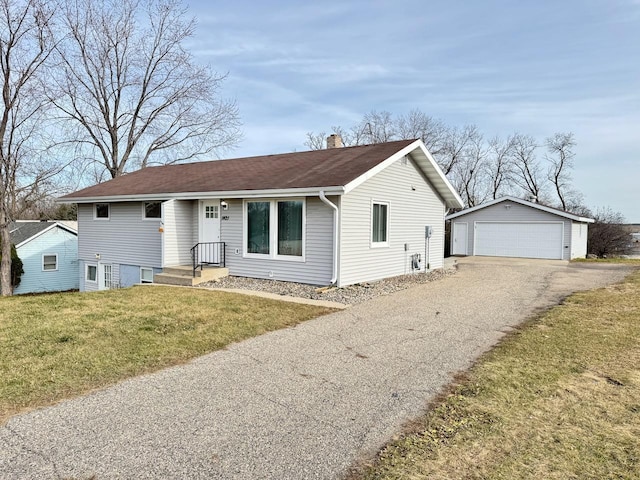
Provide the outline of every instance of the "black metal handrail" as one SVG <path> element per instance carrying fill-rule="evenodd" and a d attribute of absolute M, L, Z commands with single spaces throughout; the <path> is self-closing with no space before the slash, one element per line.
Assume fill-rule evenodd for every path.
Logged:
<path fill-rule="evenodd" d="M 191 252 L 193 271 L 193 276 L 195 277 L 198 268 L 203 269 L 205 265 L 210 266 L 225 267 L 226 260 L 225 255 L 225 242 L 199 242 L 191 248 Z"/>

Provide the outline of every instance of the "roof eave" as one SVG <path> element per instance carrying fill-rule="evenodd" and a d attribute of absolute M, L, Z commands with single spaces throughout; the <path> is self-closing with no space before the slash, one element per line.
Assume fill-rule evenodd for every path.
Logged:
<path fill-rule="evenodd" d="M 184 192 L 149 194 L 119 195 L 96 196 L 86 197 L 74 197 L 66 196 L 57 198 L 56 203 L 90 203 L 103 202 L 108 203 L 117 202 L 140 201 L 160 201 L 174 199 L 194 200 L 192 199 L 238 198 L 279 197 L 312 196 L 319 195 L 319 191 L 324 191 L 328 195 L 340 195 L 344 194 L 344 186 L 328 186 L 326 187 L 314 187 L 283 189 L 248 190 L 236 191 L 194 192 Z"/>
<path fill-rule="evenodd" d="M 586 223 L 595 223 L 594 219 L 583 217 L 566 212 L 559 211 L 552 208 L 515 197 L 509 196 L 504 196 L 476 206 L 445 216 L 445 220 L 450 220 L 500 203 L 506 201 L 511 201 L 516 203 L 543 211 L 579 222 Z"/>

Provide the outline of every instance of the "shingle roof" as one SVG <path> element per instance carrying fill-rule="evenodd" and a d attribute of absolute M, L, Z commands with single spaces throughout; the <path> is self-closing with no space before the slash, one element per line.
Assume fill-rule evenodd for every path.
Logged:
<path fill-rule="evenodd" d="M 372 145 L 340 148 L 213 161 L 145 168 L 97 185 L 63 196 L 61 200 L 103 197 L 200 192 L 221 192 L 303 188 L 345 186 L 416 140 L 403 140 Z"/>
<path fill-rule="evenodd" d="M 53 225 L 56 222 L 46 222 L 34 221 L 32 222 L 12 222 L 9 226 L 11 242 L 16 245 L 21 243 Z"/>
<path fill-rule="evenodd" d="M 10 227 L 9 225 L 11 242 L 16 246 L 46 230 L 48 228 L 56 224 L 72 233 L 77 234 L 75 230 L 70 227 L 60 224 L 60 222 L 52 221 L 21 221 L 17 222 L 11 222 Z"/>

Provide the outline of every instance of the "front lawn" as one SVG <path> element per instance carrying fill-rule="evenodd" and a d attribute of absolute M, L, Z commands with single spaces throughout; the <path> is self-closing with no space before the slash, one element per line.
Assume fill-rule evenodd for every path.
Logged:
<path fill-rule="evenodd" d="M 468 374 L 404 435 L 383 449 L 373 465 L 362 467 L 352 475 L 352 479 L 568 479 L 640 478 L 640 272 L 636 271 L 622 284 L 571 296 L 561 305 L 531 321 L 482 358 Z"/>
<path fill-rule="evenodd" d="M 328 308 L 282 302 L 237 294 L 194 289 L 163 287 L 135 287 L 127 289 L 78 294 L 68 293 L 0 298 L 0 424 L 12 415 L 23 410 L 53 403 L 62 399 L 113 383 L 124 378 L 183 362 L 241 340 L 292 325 L 334 311 Z"/>

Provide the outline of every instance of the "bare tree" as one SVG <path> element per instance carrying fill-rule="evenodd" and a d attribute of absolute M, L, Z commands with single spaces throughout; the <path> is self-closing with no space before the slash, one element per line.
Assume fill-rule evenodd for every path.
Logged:
<path fill-rule="evenodd" d="M 450 173 L 457 191 L 459 192 L 466 206 L 471 207 L 481 204 L 487 199 L 487 186 L 488 182 L 487 173 L 487 167 L 488 149 L 485 144 L 483 136 L 475 129 L 469 131 L 469 135 L 466 138 L 466 145 L 460 154 Z"/>
<path fill-rule="evenodd" d="M 525 196 L 533 198 L 534 201 L 543 202 L 543 196 L 546 178 L 541 164 L 536 154 L 538 146 L 536 140 L 530 136 L 517 133 L 513 137 L 513 143 L 511 152 L 514 175 L 514 182 L 522 191 Z"/>
<path fill-rule="evenodd" d="M 548 179 L 552 184 L 558 197 L 561 208 L 566 211 L 577 202 L 573 198 L 576 194 L 571 188 L 571 179 L 570 172 L 573 168 L 573 161 L 575 154 L 573 150 L 576 144 L 572 133 L 555 133 L 553 136 L 546 139 L 546 144 L 548 151 L 546 158 L 550 165 L 547 174 Z"/>
<path fill-rule="evenodd" d="M 0 0 L 0 67 L 2 94 L 0 121 L 0 241 L 1 247 L 0 278 L 0 292 L 2 296 L 11 295 L 11 246 L 9 225 L 20 213 L 22 205 L 29 204 L 32 198 L 41 194 L 43 185 L 57 170 L 48 163 L 44 154 L 44 118 L 46 99 L 42 94 L 40 76 L 54 46 L 51 25 L 54 12 L 47 2 L 38 0 Z"/>
<path fill-rule="evenodd" d="M 235 144 L 239 138 L 237 107 L 234 102 L 221 99 L 218 94 L 224 79 L 207 68 L 196 65 L 191 54 L 185 50 L 184 43 L 194 34 L 195 22 L 185 18 L 186 12 L 178 0 L 67 0 L 63 19 L 69 32 L 67 40 L 58 50 L 62 66 L 52 93 L 52 100 L 72 127 L 78 149 L 77 155 L 105 170 L 114 178 L 123 174 L 130 166 L 144 167 L 151 163 L 171 163 L 198 159 Z"/>
<path fill-rule="evenodd" d="M 399 137 L 403 139 L 421 139 L 431 154 L 435 157 L 439 156 L 443 152 L 448 131 L 448 127 L 440 120 L 434 119 L 418 109 L 414 109 L 405 115 L 401 115 L 396 121 L 396 130 Z"/>
<path fill-rule="evenodd" d="M 396 126 L 391 113 L 386 111 L 378 112 L 374 110 L 364 115 L 362 120 L 353 133 L 356 141 L 355 145 L 364 144 L 373 144 L 391 141 L 397 139 L 396 132 Z"/>
<path fill-rule="evenodd" d="M 307 138 L 303 144 L 311 150 L 321 150 L 325 148 L 326 143 L 326 138 L 327 136 L 325 132 L 321 132 L 317 134 L 311 132 L 306 133 Z"/>
<path fill-rule="evenodd" d="M 465 150 L 469 145 L 474 137 L 480 133 L 475 125 L 467 125 L 460 129 L 455 127 L 447 129 L 443 143 L 443 147 L 441 153 L 437 156 L 436 160 L 443 171 L 446 176 L 453 170 L 457 163 L 461 161 L 464 155 Z"/>
<path fill-rule="evenodd" d="M 487 164 L 487 180 L 489 184 L 490 197 L 495 200 L 510 190 L 513 185 L 513 168 L 512 163 L 513 135 L 504 140 L 495 137 L 490 140 L 488 146 L 489 150 Z"/>
<path fill-rule="evenodd" d="M 632 248 L 630 234 L 624 226 L 625 220 L 623 215 L 607 207 L 598 209 L 593 216 L 596 222 L 588 226 L 588 252 L 601 257 L 614 256 L 628 254 Z"/>

